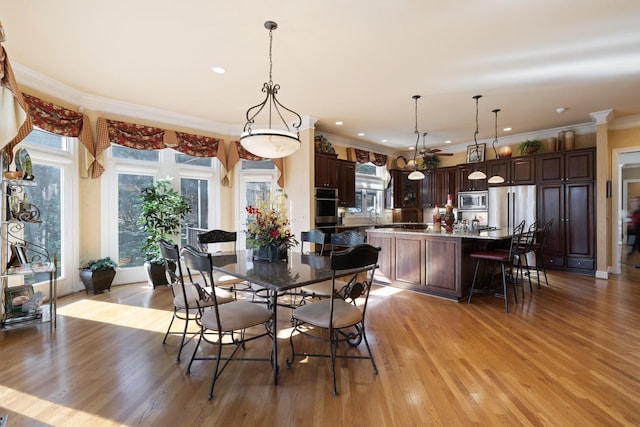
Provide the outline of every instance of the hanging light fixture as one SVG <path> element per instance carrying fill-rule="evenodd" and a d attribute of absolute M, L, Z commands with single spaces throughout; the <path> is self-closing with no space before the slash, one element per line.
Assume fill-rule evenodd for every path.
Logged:
<path fill-rule="evenodd" d="M 290 155 L 300 147 L 299 128 L 302 122 L 301 116 L 294 111 L 282 105 L 276 98 L 280 85 L 272 82 L 272 32 L 278 27 L 274 21 L 266 21 L 264 25 L 269 32 L 269 81 L 263 84 L 262 92 L 267 94 L 265 98 L 261 103 L 247 109 L 246 116 L 247 120 L 240 138 L 241 145 L 252 154 L 265 158 L 280 158 Z M 252 129 L 256 116 L 266 107 L 268 108 L 268 129 Z M 289 126 L 283 117 L 281 108 L 294 115 L 298 120 L 291 125 L 297 132 L 291 132 Z M 272 114 L 277 114 L 285 125 L 287 131 L 272 129 Z"/>
<path fill-rule="evenodd" d="M 498 109 L 495 109 L 491 111 L 495 114 L 495 137 L 492 143 L 492 145 L 496 159 L 499 158 L 497 151 L 495 147 L 495 146 L 498 141 L 497 119 L 498 113 L 502 110 Z M 490 177 L 487 182 L 491 184 L 496 184 L 503 183 L 506 181 L 505 180 L 502 176 L 498 175 L 493 175 L 495 176 Z"/>
<path fill-rule="evenodd" d="M 415 95 L 412 97 L 415 101 L 415 127 L 414 131 L 416 135 L 416 140 L 414 153 L 413 164 L 413 170 L 408 176 L 408 180 L 421 180 L 425 178 L 425 176 L 422 172 L 417 170 L 417 165 L 416 158 L 418 149 L 418 145 L 420 134 L 418 130 L 417 121 L 418 114 L 417 113 L 417 109 L 418 99 L 422 96 L 418 95 Z"/>
<path fill-rule="evenodd" d="M 477 134 L 479 133 L 478 116 L 478 101 L 483 95 L 476 95 L 473 97 L 476 101 L 476 128 L 474 134 L 474 140 L 476 152 L 479 152 L 479 147 L 477 141 Z M 468 180 L 478 180 L 488 178 L 484 172 L 478 170 L 476 165 L 473 172 L 468 176 Z"/>

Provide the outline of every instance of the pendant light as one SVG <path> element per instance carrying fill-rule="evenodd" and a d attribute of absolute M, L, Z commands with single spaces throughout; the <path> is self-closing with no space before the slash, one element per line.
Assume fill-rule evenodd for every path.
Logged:
<path fill-rule="evenodd" d="M 499 158 L 497 151 L 495 147 L 495 146 L 498 141 L 497 119 L 498 113 L 502 110 L 498 109 L 495 109 L 491 111 L 495 114 L 495 137 L 492 143 L 492 145 L 496 159 Z M 506 181 L 505 180 L 502 176 L 498 175 L 493 175 L 495 176 L 490 177 L 487 182 L 491 184 L 496 184 L 503 183 Z"/>
<path fill-rule="evenodd" d="M 483 95 L 476 95 L 472 98 L 474 98 L 476 102 L 476 128 L 474 134 L 474 140 L 476 152 L 480 151 L 477 141 L 477 134 L 479 133 L 478 116 L 478 101 Z M 477 170 L 477 165 L 473 171 L 468 177 L 469 180 L 475 180 L 486 179 L 487 177 L 485 173 L 481 171 Z"/>
<path fill-rule="evenodd" d="M 422 96 L 418 95 L 415 95 L 412 97 L 415 101 L 415 127 L 414 131 L 416 135 L 416 141 L 414 153 L 413 164 L 413 170 L 408 176 L 408 180 L 421 180 L 425 178 L 425 176 L 422 172 L 417 170 L 417 165 L 416 158 L 418 149 L 418 145 L 420 134 L 418 130 L 417 119 L 418 118 L 417 109 L 418 99 Z"/>
<path fill-rule="evenodd" d="M 274 21 L 268 21 L 263 25 L 269 32 L 269 81 L 263 84 L 262 92 L 267 94 L 265 98 L 261 103 L 248 109 L 246 113 L 246 122 L 240 140 L 242 146 L 253 154 L 265 158 L 280 158 L 290 155 L 300 147 L 299 128 L 302 122 L 301 116 L 294 111 L 282 105 L 276 98 L 280 85 L 272 82 L 272 32 L 278 27 Z M 268 118 L 268 129 L 252 129 L 256 116 L 267 106 Z M 291 132 L 289 126 L 283 117 L 281 108 L 294 115 L 297 120 L 292 126 L 297 132 Z M 286 130 L 272 129 L 272 114 L 277 114 L 284 124 Z"/>

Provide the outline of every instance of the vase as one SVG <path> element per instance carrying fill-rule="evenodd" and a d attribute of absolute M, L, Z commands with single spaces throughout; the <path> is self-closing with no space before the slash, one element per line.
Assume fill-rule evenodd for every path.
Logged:
<path fill-rule="evenodd" d="M 446 233 L 452 233 L 453 231 L 453 225 L 455 220 L 454 216 L 445 216 L 444 223 L 445 221 L 445 229 Z"/>
<path fill-rule="evenodd" d="M 287 260 L 287 250 L 282 248 L 276 244 L 270 244 L 260 247 L 254 248 L 253 253 L 253 260 L 260 260 L 264 261 L 273 262 L 279 260 Z"/>

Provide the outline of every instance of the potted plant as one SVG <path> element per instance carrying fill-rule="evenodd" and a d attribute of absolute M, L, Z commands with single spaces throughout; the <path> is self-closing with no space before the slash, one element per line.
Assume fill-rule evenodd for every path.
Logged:
<path fill-rule="evenodd" d="M 89 261 L 80 268 L 80 278 L 85 287 L 87 293 L 91 291 L 94 295 L 100 293 L 106 290 L 110 291 L 111 285 L 115 277 L 118 265 L 109 257 Z"/>
<path fill-rule="evenodd" d="M 523 142 L 518 146 L 518 150 L 520 151 L 521 155 L 529 154 L 533 154 L 539 151 L 543 151 L 543 143 L 539 140 L 536 139 L 532 140 L 527 140 Z"/>
<path fill-rule="evenodd" d="M 187 197 L 183 196 L 172 187 L 172 177 L 157 180 L 154 184 L 141 189 L 142 212 L 139 222 L 142 226 L 146 236 L 141 248 L 145 258 L 145 264 L 150 284 L 154 287 L 168 285 L 163 259 L 160 252 L 159 240 L 163 239 L 171 241 L 179 232 L 186 216 L 191 210 Z"/>
<path fill-rule="evenodd" d="M 422 163 L 422 167 L 419 169 L 425 169 L 430 170 L 438 168 L 441 160 L 440 157 L 433 155 L 429 155 L 431 156 L 427 156 L 423 157 Z"/>

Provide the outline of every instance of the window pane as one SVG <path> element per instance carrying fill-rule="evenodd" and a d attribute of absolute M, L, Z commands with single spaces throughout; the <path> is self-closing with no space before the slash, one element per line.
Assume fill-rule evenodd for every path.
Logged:
<path fill-rule="evenodd" d="M 114 144 L 111 144 L 111 153 L 113 157 L 126 159 L 159 162 L 159 152 L 154 150 L 142 150 L 134 149 Z"/>
<path fill-rule="evenodd" d="M 66 145 L 64 141 L 64 138 L 57 135 L 34 128 L 25 139 L 26 141 L 43 146 L 60 150 L 66 150 Z"/>
<path fill-rule="evenodd" d="M 61 178 L 62 174 L 60 168 L 46 165 L 33 164 L 33 173 L 36 185 L 23 188 L 25 196 L 29 202 L 40 211 L 39 223 L 25 223 L 24 238 L 27 242 L 35 244 L 32 251 L 28 250 L 27 255 L 33 262 L 49 260 L 53 261 L 54 253 L 60 260 L 61 252 Z M 48 281 L 50 273 L 39 273 L 30 278 L 35 282 Z M 38 251 L 38 246 L 45 248 L 46 252 Z M 59 268 L 57 274 L 59 278 L 62 273 Z"/>
<path fill-rule="evenodd" d="M 212 163 L 212 159 L 209 157 L 197 157 L 184 154 L 180 153 L 176 153 L 175 160 L 176 164 L 183 164 L 192 166 L 196 166 L 211 167 Z"/>
<path fill-rule="evenodd" d="M 141 207 L 140 194 L 142 188 L 153 184 L 153 177 L 140 175 L 126 174 L 118 174 L 118 238 L 119 267 L 126 267 L 140 266 L 144 264 L 144 257 L 141 250 L 141 246 L 144 241 L 146 236 L 138 223 L 138 219 L 141 215 L 142 211 Z"/>
<path fill-rule="evenodd" d="M 356 169 L 356 173 L 357 173 L 376 176 L 377 174 L 377 167 L 371 163 L 357 163 Z"/>
<path fill-rule="evenodd" d="M 272 170 L 276 167 L 271 160 L 254 161 L 246 160 L 242 160 L 242 167 L 241 165 L 242 170 L 258 169 L 259 170 Z"/>
<path fill-rule="evenodd" d="M 182 178 L 180 182 L 180 193 L 188 198 L 188 203 L 192 211 L 185 217 L 185 226 L 191 228 L 209 229 L 208 222 L 208 180 L 202 179 L 194 179 Z M 186 229 L 181 229 L 181 241 L 182 245 L 187 244 L 186 237 Z"/>

